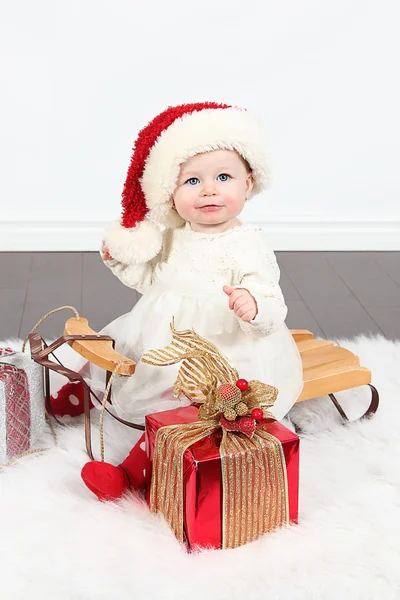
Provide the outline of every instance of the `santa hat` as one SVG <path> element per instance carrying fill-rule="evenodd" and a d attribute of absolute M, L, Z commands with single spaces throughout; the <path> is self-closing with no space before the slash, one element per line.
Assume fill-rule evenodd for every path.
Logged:
<path fill-rule="evenodd" d="M 169 107 L 155 118 L 141 130 L 135 143 L 129 168 L 122 195 L 122 219 L 111 224 L 104 238 L 111 255 L 122 263 L 144 263 L 156 256 L 161 249 L 162 241 L 162 233 L 158 224 L 170 228 L 180 227 L 184 225 L 184 221 L 173 207 L 173 196 L 180 171 L 180 165 L 196 154 L 222 149 L 235 150 L 246 160 L 252 170 L 253 187 L 249 198 L 267 188 L 268 178 L 267 161 L 259 122 L 247 110 L 229 105 L 206 102 Z"/>

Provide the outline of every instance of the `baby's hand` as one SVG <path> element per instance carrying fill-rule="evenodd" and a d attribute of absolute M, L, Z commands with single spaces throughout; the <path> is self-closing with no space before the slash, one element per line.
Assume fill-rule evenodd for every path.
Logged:
<path fill-rule="evenodd" d="M 109 252 L 109 251 L 103 240 L 101 248 L 101 257 L 103 261 L 112 260 L 113 260 L 113 258 Z"/>
<path fill-rule="evenodd" d="M 255 300 L 248 290 L 244 288 L 233 288 L 227 285 L 223 287 L 223 291 L 229 296 L 229 308 L 233 310 L 238 317 L 247 322 L 253 320 L 257 314 L 257 304 Z"/>

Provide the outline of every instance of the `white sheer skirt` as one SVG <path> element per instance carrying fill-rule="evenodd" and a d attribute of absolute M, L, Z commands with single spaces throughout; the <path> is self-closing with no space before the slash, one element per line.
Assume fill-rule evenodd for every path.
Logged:
<path fill-rule="evenodd" d="M 244 334 L 232 310 L 227 310 L 227 299 L 225 293 L 211 293 L 205 289 L 189 290 L 175 282 L 173 290 L 170 286 L 154 285 L 138 302 L 131 311 L 117 318 L 102 329 L 100 333 L 111 336 L 115 341 L 115 349 L 120 353 L 134 360 L 137 364 L 135 373 L 129 377 L 116 376 L 113 383 L 111 400 L 116 413 L 123 419 L 143 424 L 145 415 L 190 404 L 185 398 L 177 399 L 173 397 L 173 386 L 181 363 L 168 366 L 153 366 L 140 362 L 141 355 L 148 350 L 162 348 L 171 343 L 172 339 L 170 324 L 173 317 L 176 330 L 192 329 L 215 344 L 237 370 L 240 377 L 248 380 L 255 379 L 277 387 L 279 394 L 272 411 L 276 419 L 281 420 L 294 404 L 303 387 L 301 359 L 296 345 L 285 323 L 268 336 Z M 101 396 L 105 388 L 105 372 L 100 368 L 84 361 L 80 356 L 73 368 L 80 370 L 94 391 Z"/>

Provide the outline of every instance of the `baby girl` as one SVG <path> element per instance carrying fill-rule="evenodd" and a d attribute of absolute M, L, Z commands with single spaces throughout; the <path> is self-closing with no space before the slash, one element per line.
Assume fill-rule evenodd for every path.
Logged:
<path fill-rule="evenodd" d="M 173 317 L 176 330 L 191 329 L 216 345 L 237 370 L 241 378 L 259 380 L 278 388 L 279 394 L 272 411 L 278 421 L 285 416 L 302 391 L 302 365 L 297 347 L 285 323 L 287 309 L 279 283 L 279 270 L 274 253 L 265 242 L 261 227 L 244 223 L 238 218 L 247 200 L 266 189 L 268 181 L 268 166 L 259 124 L 245 109 L 214 103 L 201 103 L 169 107 L 139 132 L 123 191 L 123 212 L 121 220 L 111 225 L 105 236 L 102 248 L 103 262 L 124 284 L 144 294 L 130 312 L 120 316 L 100 332 L 112 336 L 117 351 L 137 362 L 136 372 L 130 377 L 116 377 L 112 390 L 112 404 L 119 417 L 143 424 L 145 415 L 187 404 L 187 399 L 173 397 L 173 386 L 180 364 L 160 368 L 139 361 L 145 351 L 166 347 L 172 340 L 170 325 Z M 96 390 L 104 389 L 104 373 L 97 367 L 86 365 L 86 373 L 91 387 Z M 124 470 L 122 490 L 129 482 L 129 470 L 123 462 L 119 469 Z M 90 487 L 97 493 L 92 480 Z"/>

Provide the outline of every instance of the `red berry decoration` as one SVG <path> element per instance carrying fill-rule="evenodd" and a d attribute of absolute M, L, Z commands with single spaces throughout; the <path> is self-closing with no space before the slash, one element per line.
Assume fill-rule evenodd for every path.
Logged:
<path fill-rule="evenodd" d="M 236 395 L 236 391 L 234 386 L 230 384 L 222 384 L 219 388 L 219 393 L 221 397 L 225 400 L 229 400 L 233 399 Z"/>
<path fill-rule="evenodd" d="M 248 389 L 248 381 L 244 379 L 238 379 L 236 383 L 236 386 L 242 391 L 244 391 Z"/>
<path fill-rule="evenodd" d="M 227 409 L 230 409 L 241 401 L 241 393 L 238 388 L 231 384 L 222 384 L 217 391 L 217 405 L 223 412 Z"/>
<path fill-rule="evenodd" d="M 252 414 L 253 419 L 258 420 L 262 420 L 263 418 L 263 413 L 262 409 L 258 408 L 254 408 L 252 411 L 251 416 Z"/>

